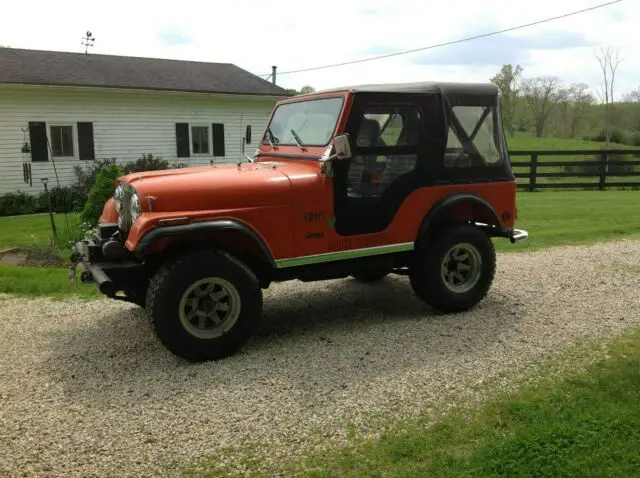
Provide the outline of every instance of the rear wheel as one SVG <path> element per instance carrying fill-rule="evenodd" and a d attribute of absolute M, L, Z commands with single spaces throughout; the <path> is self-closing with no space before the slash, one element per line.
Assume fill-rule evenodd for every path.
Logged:
<path fill-rule="evenodd" d="M 262 292 L 255 274 L 241 262 L 232 256 L 223 252 L 204 251 L 176 259 L 160 268 L 151 280 L 146 299 L 147 314 L 158 337 L 171 352 L 190 361 L 214 360 L 232 355 L 243 346 L 251 336 L 259 322 L 262 309 Z"/>
<path fill-rule="evenodd" d="M 410 282 L 418 297 L 437 310 L 446 313 L 458 312 L 471 309 L 487 295 L 494 278 L 496 260 L 494 247 L 489 237 L 481 230 L 469 225 L 460 225 L 447 228 L 437 232 L 435 237 L 426 244 L 425 248 L 419 251 L 410 273 Z"/>

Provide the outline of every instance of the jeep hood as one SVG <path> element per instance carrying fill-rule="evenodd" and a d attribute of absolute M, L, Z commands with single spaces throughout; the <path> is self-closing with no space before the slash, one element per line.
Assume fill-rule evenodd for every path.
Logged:
<path fill-rule="evenodd" d="M 131 185 L 136 191 L 140 199 L 143 210 L 148 211 L 149 199 L 152 198 L 153 212 L 188 211 L 196 211 L 247 208 L 288 204 L 292 203 L 292 192 L 291 177 L 318 175 L 318 166 L 315 161 L 277 162 L 265 162 L 254 163 L 226 164 L 135 173 L 119 178 L 119 181 Z"/>

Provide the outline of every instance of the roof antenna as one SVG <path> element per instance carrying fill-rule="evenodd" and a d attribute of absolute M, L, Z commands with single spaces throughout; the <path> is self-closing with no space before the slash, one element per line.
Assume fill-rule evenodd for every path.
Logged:
<path fill-rule="evenodd" d="M 92 47 L 94 46 L 95 38 L 92 34 L 91 31 L 86 31 L 86 36 L 82 37 L 83 43 L 82 41 L 81 45 L 85 46 L 85 54 L 89 53 L 88 52 L 88 47 Z"/>

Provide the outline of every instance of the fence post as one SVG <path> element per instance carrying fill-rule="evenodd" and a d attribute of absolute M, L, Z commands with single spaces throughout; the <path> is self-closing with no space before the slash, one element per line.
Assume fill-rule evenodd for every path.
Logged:
<path fill-rule="evenodd" d="M 600 157 L 600 164 L 599 189 L 600 191 L 604 190 L 606 186 L 606 182 L 608 161 L 608 151 L 602 151 Z"/>
<path fill-rule="evenodd" d="M 529 184 L 528 188 L 529 192 L 534 192 L 536 189 L 537 166 L 538 155 L 536 152 L 532 152 L 530 160 L 530 171 Z"/>

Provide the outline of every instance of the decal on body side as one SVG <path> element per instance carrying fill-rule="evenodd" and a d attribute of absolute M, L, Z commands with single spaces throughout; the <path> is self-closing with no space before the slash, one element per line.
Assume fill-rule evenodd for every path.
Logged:
<path fill-rule="evenodd" d="M 282 268 L 299 266 L 339 260 L 352 259 L 384 254 L 410 251 L 414 249 L 414 242 L 402 243 L 356 249 L 344 250 L 314 255 L 276 260 L 275 263 L 277 268 Z"/>

